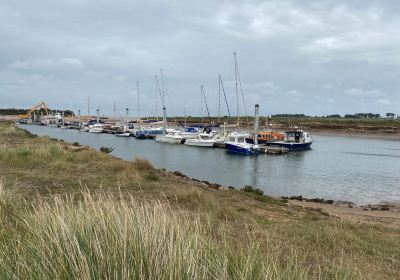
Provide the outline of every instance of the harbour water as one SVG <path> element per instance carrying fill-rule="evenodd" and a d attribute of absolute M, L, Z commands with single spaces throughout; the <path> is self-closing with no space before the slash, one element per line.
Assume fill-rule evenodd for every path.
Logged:
<path fill-rule="evenodd" d="M 76 142 L 99 149 L 102 146 L 113 147 L 113 155 L 129 161 L 137 157 L 148 159 L 156 168 L 165 168 L 172 171 L 177 170 L 193 178 L 238 188 L 248 185 L 255 186 L 263 190 L 266 194 L 282 196 L 302 195 L 305 197 L 352 201 L 358 204 L 378 203 L 385 201 L 400 201 L 400 141 L 332 136 L 315 136 L 316 140 L 310 151 L 293 152 L 279 156 L 264 155 L 254 156 L 245 156 L 228 153 L 225 149 L 189 147 L 185 145 L 158 143 L 152 140 L 137 140 L 133 138 L 118 137 L 108 134 L 95 134 L 80 132 L 76 130 L 64 129 L 30 125 L 20 125 L 35 135 L 47 136 L 64 140 L 68 142 Z"/>

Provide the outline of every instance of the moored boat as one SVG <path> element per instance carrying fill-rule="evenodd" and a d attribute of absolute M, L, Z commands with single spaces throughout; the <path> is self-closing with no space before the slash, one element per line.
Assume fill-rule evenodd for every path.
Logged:
<path fill-rule="evenodd" d="M 246 142 L 246 138 L 250 137 L 248 136 L 250 135 L 238 132 L 234 132 L 229 135 L 228 135 L 227 139 L 224 143 L 227 150 L 231 152 L 239 153 L 249 155 L 258 153 L 258 145 L 251 144 Z"/>
<path fill-rule="evenodd" d="M 103 131 L 103 127 L 102 125 L 97 123 L 98 124 L 96 124 L 89 126 L 89 132 L 92 133 L 102 133 Z"/>
<path fill-rule="evenodd" d="M 123 132 L 119 133 L 114 134 L 118 137 L 130 137 L 130 132 Z"/>
<path fill-rule="evenodd" d="M 184 130 L 186 131 L 181 132 L 180 135 L 185 139 L 192 139 L 196 138 L 196 137 L 199 133 L 199 128 L 197 127 L 188 127 Z"/>
<path fill-rule="evenodd" d="M 213 147 L 215 143 L 215 141 L 212 134 L 203 133 L 199 133 L 195 138 L 191 139 L 187 139 L 184 144 L 189 146 L 206 147 Z"/>
<path fill-rule="evenodd" d="M 170 131 L 166 134 L 156 135 L 158 136 L 154 139 L 158 142 L 167 143 L 172 143 L 179 144 L 183 142 L 184 140 L 182 136 L 180 135 L 180 131 L 178 130 L 172 130 L 174 131 Z"/>
<path fill-rule="evenodd" d="M 311 146 L 314 141 L 313 137 L 307 132 L 300 130 L 293 130 L 291 131 L 286 131 L 284 140 L 280 141 L 272 141 L 266 142 L 266 145 L 273 146 L 283 147 L 289 149 L 290 151 L 297 150 L 306 150 L 311 149 Z"/>
<path fill-rule="evenodd" d="M 285 133 L 283 132 L 268 130 L 266 131 L 262 131 L 258 132 L 258 143 L 261 144 L 265 144 L 269 142 L 282 141 L 284 141 L 285 137 Z M 254 142 L 254 136 L 246 139 L 247 142 L 253 144 Z"/>

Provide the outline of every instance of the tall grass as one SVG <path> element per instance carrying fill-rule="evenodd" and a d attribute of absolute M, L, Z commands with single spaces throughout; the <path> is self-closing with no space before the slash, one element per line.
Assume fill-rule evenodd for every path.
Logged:
<path fill-rule="evenodd" d="M 34 209 L 15 214 L 15 227 L 8 226 L 9 240 L 1 238 L 0 269 L 0 278 L 11 279 L 228 279 L 306 279 L 307 273 L 296 264 L 296 254 L 289 255 L 293 260 L 285 266 L 279 265 L 274 258 L 273 252 L 266 256 L 262 254 L 255 239 L 246 236 L 242 237 L 249 240 L 246 247 L 237 247 L 225 236 L 229 235 L 224 225 L 217 228 L 211 226 L 211 222 L 198 214 L 182 211 L 178 212 L 171 210 L 168 205 L 157 201 L 139 204 L 133 197 L 122 198 L 114 194 L 91 194 L 85 191 L 78 201 L 72 196 L 66 197 L 54 196 L 50 199 L 36 198 L 32 204 Z M 4 191 L 0 200 L 5 200 Z"/>

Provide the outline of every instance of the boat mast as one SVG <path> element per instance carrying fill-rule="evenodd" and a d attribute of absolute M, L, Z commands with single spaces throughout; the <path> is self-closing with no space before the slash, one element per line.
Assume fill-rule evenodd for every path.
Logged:
<path fill-rule="evenodd" d="M 257 145 L 258 145 L 258 140 L 259 124 L 259 104 L 256 104 L 255 107 L 255 114 L 254 131 L 255 135 L 254 140 L 254 144 Z"/>
<path fill-rule="evenodd" d="M 220 124 L 221 116 L 221 97 L 220 99 L 221 95 L 221 76 L 219 73 L 219 82 L 218 97 L 218 124 Z"/>
<path fill-rule="evenodd" d="M 137 98 L 138 114 L 138 121 L 139 123 L 141 118 L 140 115 L 140 106 L 139 91 L 139 81 L 137 81 Z"/>
<path fill-rule="evenodd" d="M 79 130 L 81 127 L 81 111 L 79 108 L 78 112 L 78 116 L 79 126 Z"/>
<path fill-rule="evenodd" d="M 204 86 L 202 85 L 201 87 L 201 91 L 202 95 L 204 98 L 205 103 L 208 116 L 210 122 L 211 124 L 211 119 L 209 111 L 207 102 L 204 90 Z"/>
<path fill-rule="evenodd" d="M 166 113 L 165 100 L 164 91 L 161 91 L 159 83 L 157 76 L 155 76 L 155 80 L 158 91 L 160 95 L 163 107 L 163 134 L 166 134 L 166 128 L 167 122 Z M 161 73 L 162 75 L 162 72 Z"/>
<path fill-rule="evenodd" d="M 129 126 L 129 108 L 126 108 L 126 132 L 128 130 Z"/>
<path fill-rule="evenodd" d="M 238 76 L 237 65 L 236 52 L 234 52 L 234 56 L 235 70 L 235 88 L 237 108 L 237 124 L 238 128 L 240 124 L 239 115 L 239 105 L 238 88 Z"/>
<path fill-rule="evenodd" d="M 155 111 L 156 115 L 156 120 L 158 123 L 158 94 L 159 94 L 158 90 L 159 92 L 158 87 L 158 80 L 156 75 L 155 78 L 155 86 L 156 92 L 155 90 L 156 94 L 156 113 Z"/>
<path fill-rule="evenodd" d="M 202 90 L 202 86 L 201 84 L 200 93 L 200 102 L 201 100 L 200 105 L 200 110 L 201 124 L 203 124 L 203 101 Z"/>
<path fill-rule="evenodd" d="M 90 116 L 90 96 L 88 96 L 88 100 L 87 107 L 88 116 Z"/>

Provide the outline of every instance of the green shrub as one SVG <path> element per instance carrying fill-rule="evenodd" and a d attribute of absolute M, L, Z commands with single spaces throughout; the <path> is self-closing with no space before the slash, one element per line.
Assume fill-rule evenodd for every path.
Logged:
<path fill-rule="evenodd" d="M 80 143 L 79 142 L 75 142 L 74 141 L 73 146 L 78 147 L 80 146 Z"/>
<path fill-rule="evenodd" d="M 145 178 L 146 179 L 150 181 L 158 181 L 159 179 L 159 177 L 152 171 L 148 171 L 150 172 L 146 173 Z"/>
<path fill-rule="evenodd" d="M 260 195 L 264 195 L 264 193 L 261 189 L 255 188 L 254 191 L 255 194 Z"/>
<path fill-rule="evenodd" d="M 250 185 L 247 185 L 243 188 L 241 189 L 245 192 L 254 192 L 254 188 Z"/>
<path fill-rule="evenodd" d="M 112 152 L 113 150 L 113 148 L 111 147 L 106 147 L 102 146 L 101 148 L 100 146 L 100 151 L 104 153 L 108 153 L 107 154 Z"/>

